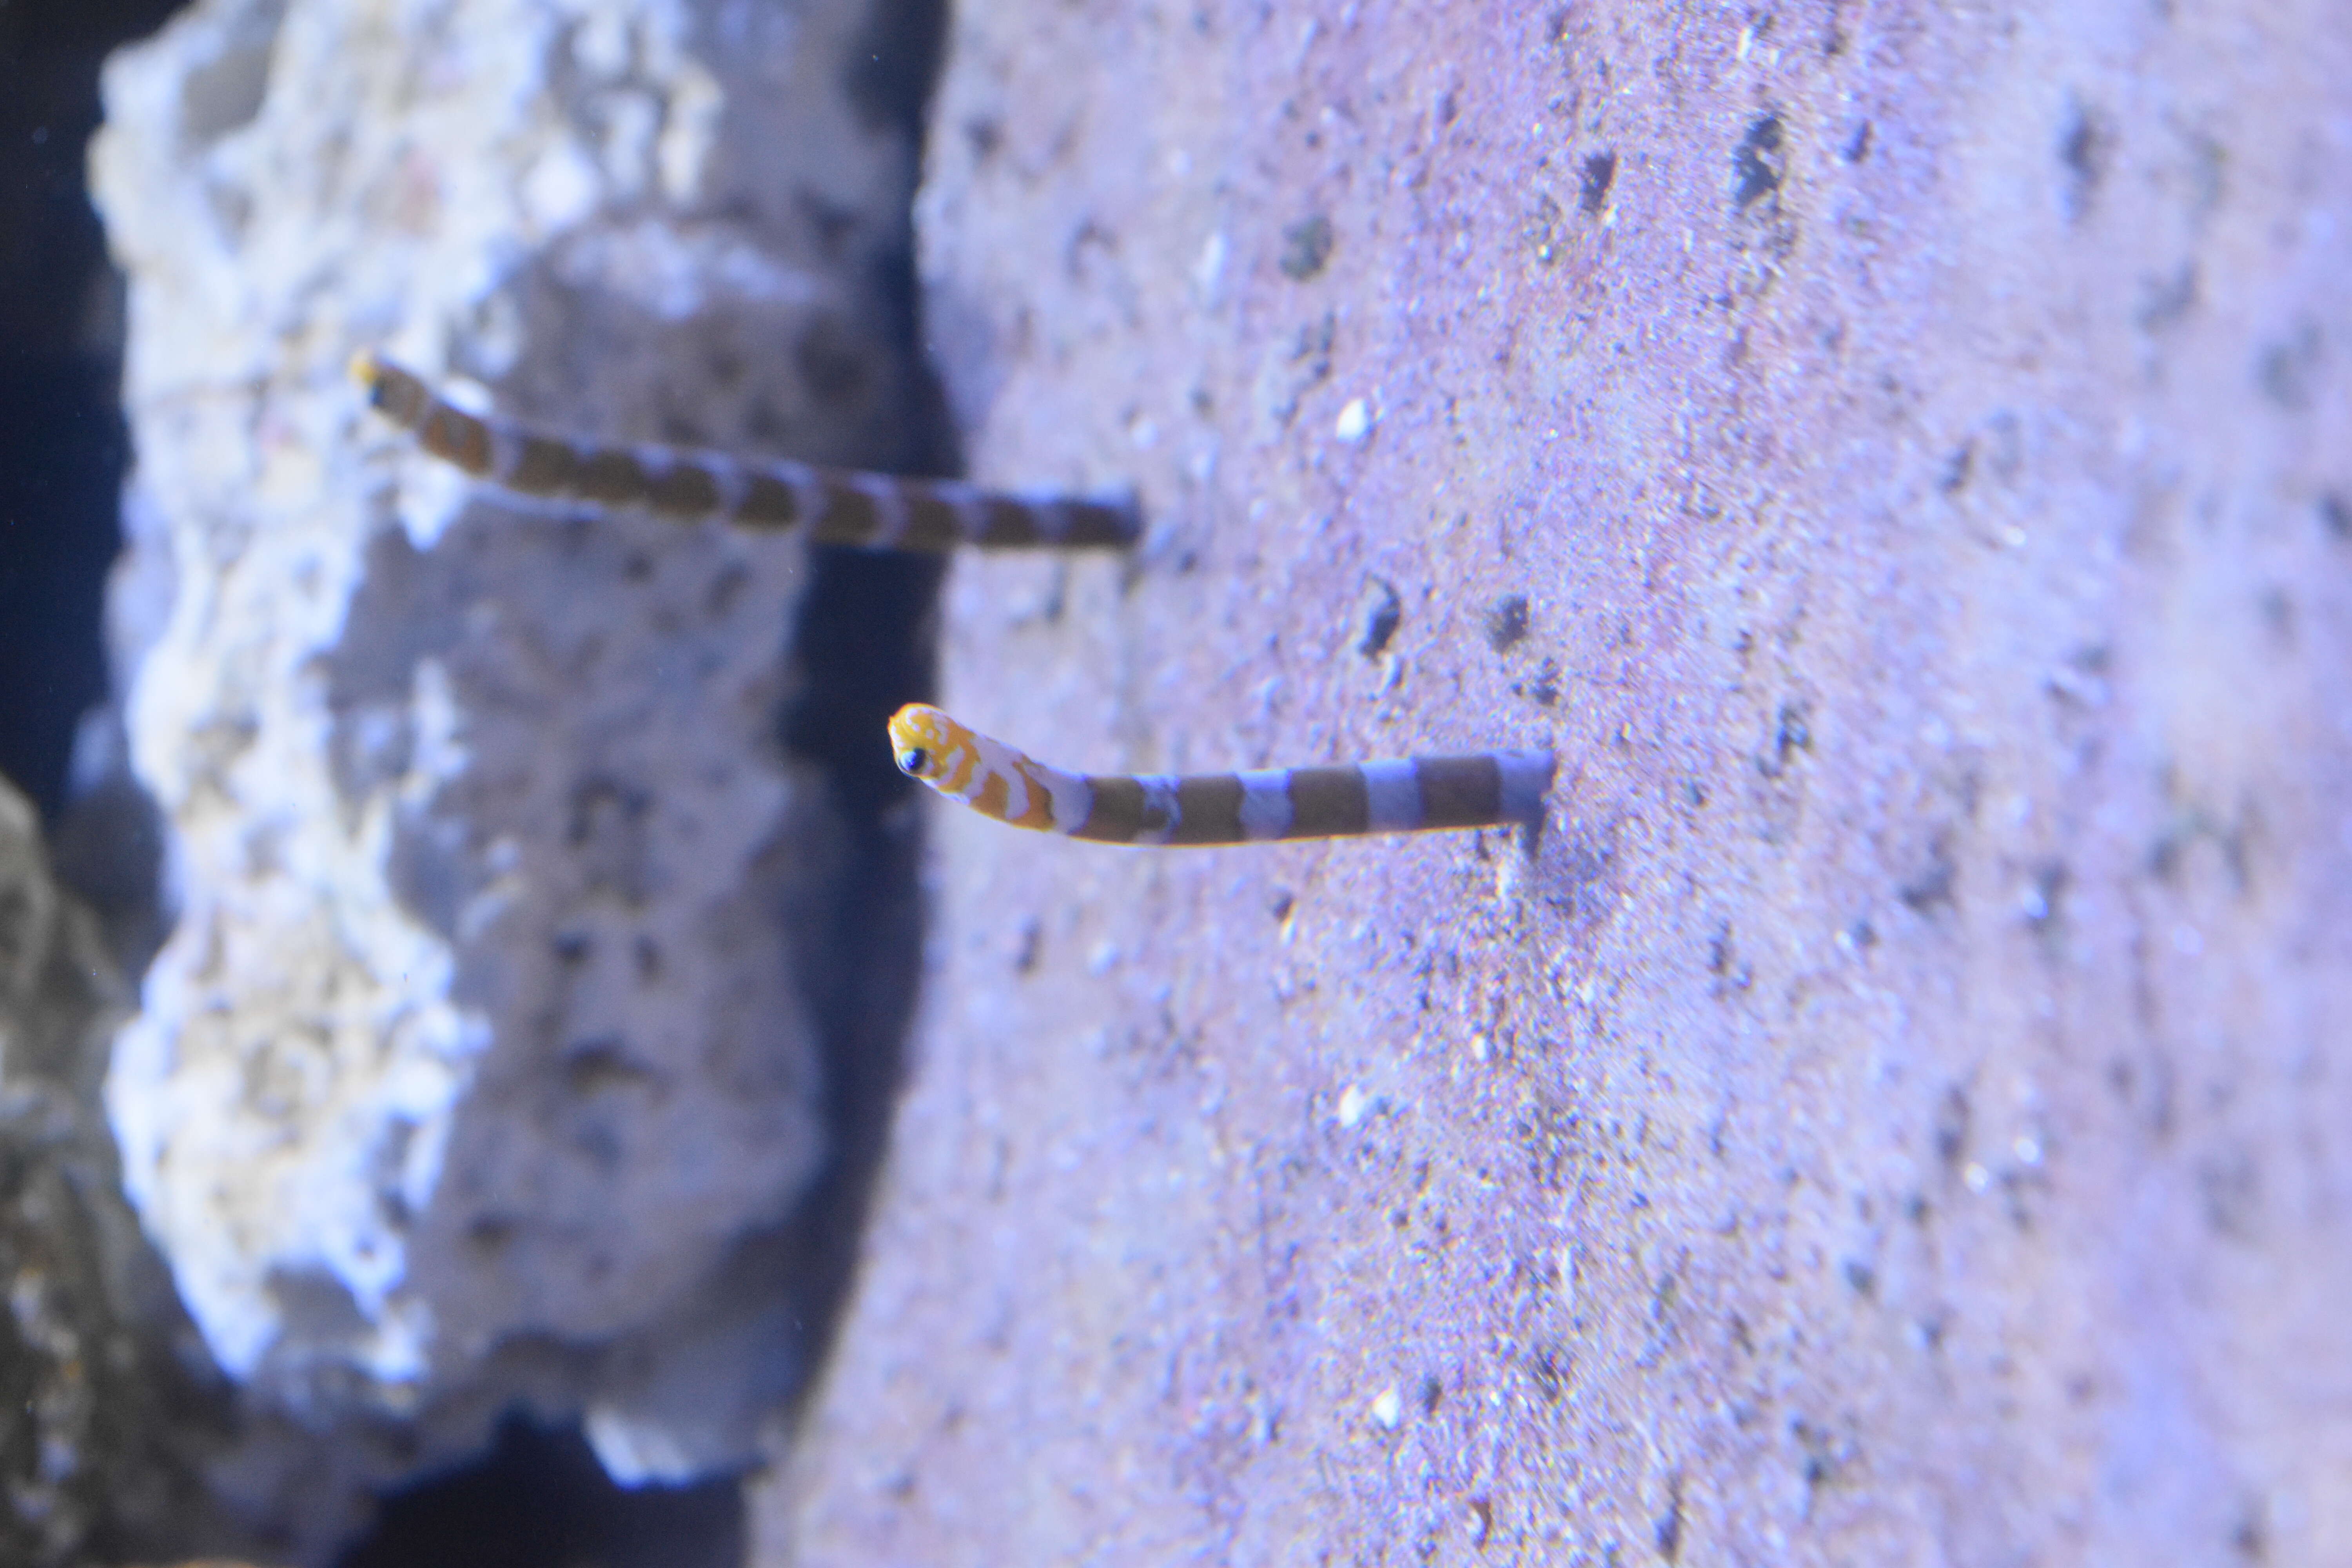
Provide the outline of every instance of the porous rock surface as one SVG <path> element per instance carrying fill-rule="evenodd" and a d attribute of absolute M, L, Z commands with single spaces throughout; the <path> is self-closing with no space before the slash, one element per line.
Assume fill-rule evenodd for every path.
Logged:
<path fill-rule="evenodd" d="M 223 1368 L 312 1432 L 375 1432 L 378 1477 L 461 1454 L 518 1397 L 550 1417 L 582 1412 L 607 1465 L 629 1480 L 689 1475 L 746 1460 L 758 1418 L 798 1373 L 798 1331 L 774 1283 L 776 1236 L 824 1154 L 802 944 L 839 856 L 832 804 L 777 739 L 805 559 L 798 545 L 654 521 L 519 511 L 437 471 L 363 407 L 344 365 L 371 346 L 513 414 L 596 434 L 885 466 L 907 455 L 880 262 L 905 250 L 912 139 L 859 93 L 869 7 L 713 0 L 200 0 L 161 35 L 110 62 L 93 183 L 131 291 L 127 390 L 138 465 L 129 585 L 167 605 L 129 680 L 134 766 L 169 819 L 179 911 L 107 1083 L 131 1194 Z"/>
<path fill-rule="evenodd" d="M 8 1309 L 0 1315 L 0 1561 L 17 1568 L 69 1568 L 140 1551 L 218 1539 L 221 1521 L 205 1498 L 203 1464 L 223 1445 L 222 1409 L 174 1356 L 173 1330 L 186 1331 L 161 1268 L 121 1196 L 112 1142 L 99 1111 L 97 1088 L 113 1030 L 127 1010 L 128 990 L 107 953 L 93 916 L 57 885 L 30 804 L 0 783 L 0 1287 Z"/>
<path fill-rule="evenodd" d="M 793 1460 L 761 1496 L 761 1562 L 812 1563 L 2346 1563 L 2352 1538 L 2352 38 L 2337 5 L 1444 5 L 1247 6 L 997 4 L 960 9 L 919 205 L 929 319 L 977 474 L 1139 482 L 1155 537 L 1133 563 L 959 562 L 944 604 L 946 705 L 1053 762 L 1103 770 L 1211 768 L 1549 742 L 1561 766 L 1533 858 L 1502 834 L 1206 851 L 1121 851 L 1022 835 L 940 805 L 929 999 L 857 1295 Z"/>

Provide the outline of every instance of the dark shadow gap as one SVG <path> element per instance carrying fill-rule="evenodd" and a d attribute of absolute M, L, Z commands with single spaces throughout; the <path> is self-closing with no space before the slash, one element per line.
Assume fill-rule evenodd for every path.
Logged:
<path fill-rule="evenodd" d="M 127 453 L 119 405 L 121 315 L 100 225 L 83 183 L 86 145 L 99 123 L 98 69 L 110 49 L 156 30 L 178 7 L 178 0 L 15 0 L 0 5 L 0 769 L 54 823 L 66 802 L 70 753 L 81 715 L 108 698 L 100 616 L 105 575 L 120 546 L 118 503 Z"/>
<path fill-rule="evenodd" d="M 793 1290 L 813 1378 L 828 1355 L 847 1298 L 906 1065 L 925 933 L 919 875 L 923 846 L 918 786 L 898 771 L 887 736 L 887 720 L 900 705 L 936 695 L 936 608 L 946 563 L 934 558 L 828 547 L 816 549 L 794 648 L 805 679 L 781 721 L 786 751 L 822 768 L 845 831 L 846 866 L 835 887 L 831 915 L 812 931 L 804 955 L 825 1069 L 830 1157 L 795 1226 Z M 944 39 L 947 10 L 941 0 L 896 0 L 878 8 L 854 75 L 853 92 L 870 114 L 907 125 L 919 155 Z M 889 333 L 906 374 L 902 390 L 908 471 L 934 475 L 961 474 L 961 458 L 944 394 L 924 354 L 920 299 L 911 249 L 884 258 L 879 291 L 894 310 Z"/>
<path fill-rule="evenodd" d="M 124 443 L 112 366 L 88 354 L 9 354 L 0 367 L 0 688 L 9 694 L 0 710 L 0 771 L 36 804 L 46 822 L 56 824 L 66 804 L 69 762 L 82 714 L 106 701 L 109 687 L 101 634 L 104 584 L 120 543 L 116 509 L 124 465 Z"/>
<path fill-rule="evenodd" d="M 731 1477 L 678 1488 L 622 1489 L 608 1479 L 576 1426 L 545 1430 L 517 1415 L 503 1421 L 490 1454 L 478 1462 L 422 1480 L 386 1498 L 369 1537 L 341 1554 L 337 1568 L 731 1568 L 744 1560 L 745 1523 L 740 1485 Z"/>

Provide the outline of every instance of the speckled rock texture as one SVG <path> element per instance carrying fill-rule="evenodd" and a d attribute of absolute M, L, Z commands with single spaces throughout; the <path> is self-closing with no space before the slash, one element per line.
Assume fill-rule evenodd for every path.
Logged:
<path fill-rule="evenodd" d="M 173 1356 L 173 1331 L 186 1331 L 161 1268 L 121 1196 L 113 1147 L 98 1108 L 97 1089 L 112 1031 L 127 1010 L 129 992 L 106 952 L 94 918 L 58 887 L 29 803 L 0 783 L 0 1282 L 8 1308 L 0 1317 L 0 1561 L 16 1568 L 69 1568 L 163 1545 L 218 1539 L 220 1521 L 202 1489 L 203 1465 L 226 1435 L 221 1407 Z"/>
<path fill-rule="evenodd" d="M 131 289 L 127 399 L 137 448 L 136 550 L 122 582 L 169 605 L 130 679 L 129 725 L 136 771 L 169 818 L 180 915 L 115 1052 L 107 1095 L 132 1196 L 222 1366 L 315 1433 L 366 1426 L 396 1471 L 462 1453 L 513 1399 L 551 1418 L 580 1412 L 608 1466 L 633 1481 L 744 1463 L 761 1414 L 798 1375 L 800 1332 L 777 1282 L 781 1230 L 824 1155 L 804 950 L 843 854 L 831 797 L 779 737 L 807 561 L 796 543 L 659 523 L 520 511 L 458 484 L 364 411 L 344 368 L 370 345 L 511 413 L 608 437 L 671 439 L 871 466 L 905 460 L 909 437 L 882 264 L 907 252 L 913 137 L 861 93 L 874 7 L 718 0 L 201 0 L 157 38 L 111 61 L 93 181 Z"/>
<path fill-rule="evenodd" d="M 1138 481 L 1155 532 L 1132 563 L 958 563 L 943 606 L 945 705 L 1052 762 L 1104 770 L 1208 768 L 1549 742 L 1561 759 L 1549 827 L 1531 859 L 1505 834 L 1213 851 L 1119 851 L 1020 835 L 941 806 L 926 1020 L 855 1303 L 797 1452 L 760 1499 L 764 1563 L 2345 1563 L 2352 1552 L 2352 37 L 2339 5 L 966 5 L 954 29 L 918 220 L 935 344 L 979 476 Z"/>

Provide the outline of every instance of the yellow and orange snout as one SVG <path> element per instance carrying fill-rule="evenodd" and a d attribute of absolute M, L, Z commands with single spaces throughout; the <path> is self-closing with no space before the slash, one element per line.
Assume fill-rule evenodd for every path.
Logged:
<path fill-rule="evenodd" d="M 963 727 L 939 709 L 925 704 L 914 703 L 902 707 L 887 722 L 894 757 L 902 772 L 923 782 L 937 784 L 946 782 L 959 750 L 971 750 Z"/>

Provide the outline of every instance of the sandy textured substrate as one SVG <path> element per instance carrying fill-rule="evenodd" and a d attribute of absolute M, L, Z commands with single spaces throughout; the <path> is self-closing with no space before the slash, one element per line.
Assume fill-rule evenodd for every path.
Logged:
<path fill-rule="evenodd" d="M 920 213 L 932 339 L 982 478 L 1139 482 L 1157 531 L 1132 564 L 959 563 L 946 598 L 947 705 L 1066 765 L 1178 770 L 1549 742 L 1562 758 L 1549 830 L 1531 861 L 1504 835 L 1234 851 L 1135 853 L 1042 840 L 941 810 L 928 1010 L 858 1295 L 793 1459 L 760 1499 L 768 1563 L 2341 1562 L 2352 1559 L 2352 35 L 2320 0 L 2242 16 L 2117 3 L 2013 7 L 968 5 L 957 20 Z"/>

